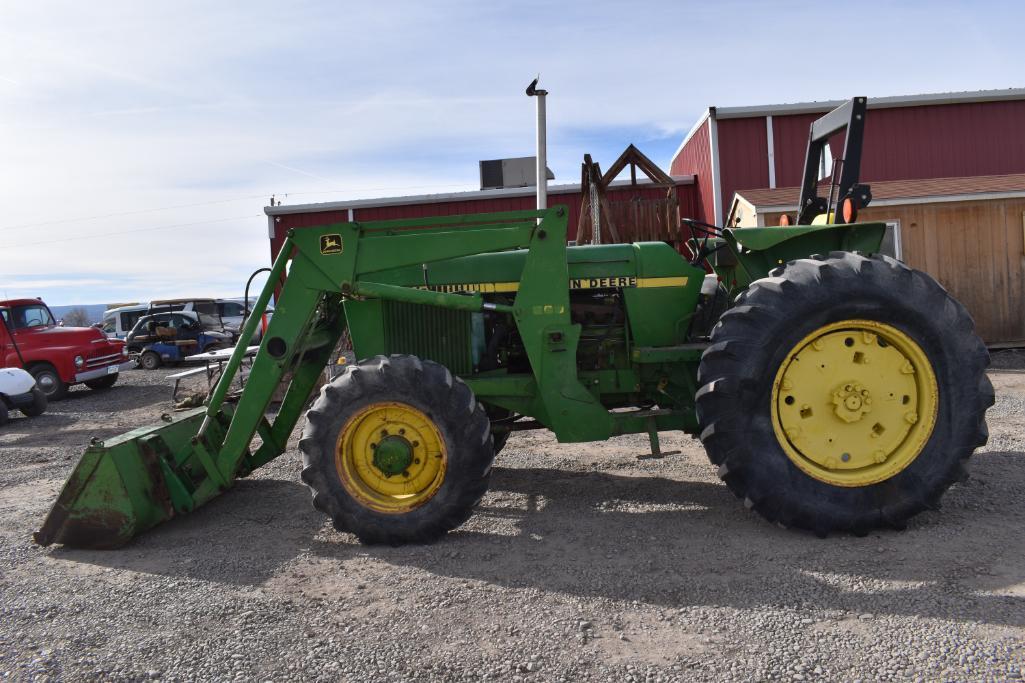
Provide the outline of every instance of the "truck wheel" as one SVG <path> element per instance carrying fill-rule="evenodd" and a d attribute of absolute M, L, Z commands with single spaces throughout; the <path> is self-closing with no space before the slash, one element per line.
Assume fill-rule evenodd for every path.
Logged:
<path fill-rule="evenodd" d="M 718 323 L 700 363 L 696 404 L 702 439 L 709 456 L 732 491 L 768 520 L 825 535 L 834 530 L 862 534 L 879 527 L 903 528 L 910 517 L 927 508 L 935 508 L 949 485 L 966 477 L 966 462 L 975 448 L 987 442 L 985 412 L 995 398 L 985 371 L 990 359 L 967 311 L 929 276 L 887 257 L 869 258 L 850 253 L 838 252 L 791 262 L 752 284 Z"/>
<path fill-rule="evenodd" d="M 89 388 L 96 391 L 107 389 L 115 385 L 118 379 L 119 373 L 104 376 L 98 379 L 86 381 L 85 385 Z"/>
<path fill-rule="evenodd" d="M 159 355 L 152 351 L 147 351 L 142 353 L 139 359 L 139 364 L 143 369 L 150 370 L 155 370 L 161 366 L 162 361 Z"/>
<path fill-rule="evenodd" d="M 56 401 L 65 397 L 67 393 L 68 387 L 61 379 L 55 368 L 47 363 L 32 366 L 29 371 L 35 379 L 37 386 L 43 393 L 46 397 L 48 401 Z"/>
<path fill-rule="evenodd" d="M 397 355 L 364 360 L 324 386 L 309 413 L 299 446 L 303 456 L 302 480 L 311 488 L 315 507 L 331 516 L 337 530 L 352 532 L 366 543 L 431 542 L 465 522 L 487 489 L 494 453 L 488 418 L 468 387 L 441 365 L 412 356 Z"/>
<path fill-rule="evenodd" d="M 32 395 L 33 399 L 31 404 L 20 408 L 20 411 L 27 417 L 36 417 L 44 413 L 48 404 L 47 397 L 38 386 L 32 389 Z"/>
<path fill-rule="evenodd" d="M 9 420 L 9 412 L 7 407 L 3 400 L 0 400 L 0 427 L 1 427 L 7 424 Z"/>

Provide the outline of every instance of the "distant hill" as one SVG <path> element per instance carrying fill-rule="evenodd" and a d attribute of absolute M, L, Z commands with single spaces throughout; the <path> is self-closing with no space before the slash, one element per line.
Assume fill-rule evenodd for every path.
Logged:
<path fill-rule="evenodd" d="M 67 313 L 73 309 L 81 308 L 85 311 L 89 324 L 92 324 L 101 321 L 105 310 L 107 310 L 107 305 L 103 304 L 90 304 L 86 305 L 49 306 L 52 313 L 58 320 L 62 319 Z"/>

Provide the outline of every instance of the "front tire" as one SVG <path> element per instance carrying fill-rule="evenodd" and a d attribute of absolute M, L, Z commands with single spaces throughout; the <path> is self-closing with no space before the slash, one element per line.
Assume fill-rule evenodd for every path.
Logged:
<path fill-rule="evenodd" d="M 150 370 L 156 370 L 161 366 L 162 362 L 161 357 L 155 352 L 151 351 L 147 351 L 142 353 L 139 359 L 139 364 L 143 369 Z"/>
<path fill-rule="evenodd" d="M 54 367 L 48 364 L 41 364 L 32 367 L 29 371 L 35 379 L 37 386 L 44 394 L 49 402 L 56 401 L 65 397 L 68 390 L 67 384 L 62 380 Z"/>
<path fill-rule="evenodd" d="M 338 530 L 353 532 L 362 542 L 392 544 L 432 542 L 467 520 L 487 489 L 494 452 L 488 417 L 467 385 L 439 364 L 412 356 L 395 355 L 364 360 L 324 386 L 309 413 L 299 446 L 303 456 L 302 480 L 311 488 L 315 507 L 330 516 Z"/>
<path fill-rule="evenodd" d="M 696 404 L 702 439 L 708 455 L 731 490 L 766 519 L 824 535 L 836 530 L 863 534 L 877 527 L 903 528 L 910 517 L 927 508 L 935 508 L 949 486 L 967 476 L 966 461 L 975 448 L 986 443 L 985 411 L 993 402 L 993 391 L 985 372 L 990 358 L 967 311 L 929 276 L 886 257 L 872 258 L 838 251 L 828 256 L 792 261 L 752 284 L 715 327 L 699 368 Z"/>
<path fill-rule="evenodd" d="M 33 399 L 30 405 L 21 407 L 20 410 L 25 416 L 30 418 L 39 416 L 44 413 L 48 405 L 48 401 L 46 396 L 38 386 L 32 389 L 32 395 Z"/>

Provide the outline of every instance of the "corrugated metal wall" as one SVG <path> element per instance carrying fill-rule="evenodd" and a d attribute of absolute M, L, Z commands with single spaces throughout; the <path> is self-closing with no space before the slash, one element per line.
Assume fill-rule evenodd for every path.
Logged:
<path fill-rule="evenodd" d="M 767 148 L 767 131 L 764 117 L 763 118 L 727 119 L 718 121 L 720 176 L 723 208 L 720 215 L 725 221 L 735 191 L 739 189 L 768 187 L 769 183 Z"/>
<path fill-rule="evenodd" d="M 1025 173 L 1025 101 L 1011 101 L 907 107 L 869 110 L 866 122 L 861 177 L 866 182 L 886 180 Z M 795 186 L 800 183 L 809 126 L 818 115 L 774 116 L 773 124 L 777 187 Z M 842 134 L 831 142 L 835 156 L 841 154 Z M 746 189 L 768 186 L 764 185 L 736 186 L 732 189 Z M 758 118 L 757 122 L 764 128 L 764 118 Z"/>
<path fill-rule="evenodd" d="M 866 182 L 886 180 L 1025 173 L 1025 100 L 870 109 L 866 123 L 861 178 Z M 717 119 L 722 209 L 722 215 L 726 216 L 735 191 L 769 187 L 766 116 Z M 773 115 L 774 167 L 777 187 L 792 187 L 800 184 L 810 124 L 823 114 Z M 694 174 L 697 187 L 699 217 L 707 221 L 712 215 L 711 153 L 707 122 L 695 134 L 672 162 L 671 174 Z M 842 153 L 843 133 L 830 140 L 834 156 Z"/>
<path fill-rule="evenodd" d="M 712 208 L 714 204 L 711 171 L 711 155 L 709 137 L 709 127 L 706 121 L 695 133 L 672 162 L 669 175 L 694 175 L 696 187 L 694 194 L 693 213 L 687 214 L 681 195 L 681 217 L 689 217 L 710 222 L 714 214 Z"/>

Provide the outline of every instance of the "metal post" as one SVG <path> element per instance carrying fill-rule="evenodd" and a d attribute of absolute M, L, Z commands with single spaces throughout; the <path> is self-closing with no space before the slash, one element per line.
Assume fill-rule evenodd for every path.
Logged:
<path fill-rule="evenodd" d="M 542 89 L 536 89 L 539 77 L 533 80 L 526 90 L 527 96 L 537 97 L 536 108 L 537 115 L 536 132 L 536 164 L 537 210 L 543 210 L 547 208 L 547 175 L 546 152 L 546 101 L 547 91 Z"/>

